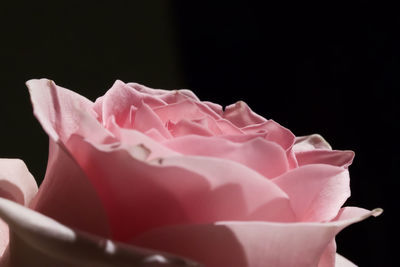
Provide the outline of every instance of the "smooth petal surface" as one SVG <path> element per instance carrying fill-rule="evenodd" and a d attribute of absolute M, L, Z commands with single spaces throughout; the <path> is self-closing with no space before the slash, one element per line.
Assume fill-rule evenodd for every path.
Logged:
<path fill-rule="evenodd" d="M 214 137 L 206 137 L 194 135 L 188 135 L 163 142 L 163 145 L 169 148 L 185 155 L 192 155 L 214 157 L 231 160 L 242 164 L 258 172 L 268 178 L 272 178 L 284 173 L 289 169 L 289 164 L 286 156 L 286 152 L 277 144 L 258 137 L 242 143 L 233 142 L 222 138 Z"/>
<path fill-rule="evenodd" d="M 35 180 L 28 170 L 25 164 L 22 160 L 16 159 L 0 159 L 0 198 L 6 198 L 21 204 L 22 205 L 28 205 L 37 192 L 38 188 Z M 9 242 L 9 232 L 8 227 L 0 218 L 0 257 L 2 256 Z"/>
<path fill-rule="evenodd" d="M 105 214 L 103 206 L 88 178 L 63 145 L 56 143 L 50 139 L 49 157 L 46 175 L 38 193 L 31 203 L 30 207 L 47 216 L 57 220 L 68 226 L 105 237 L 109 237 L 109 229 L 108 220 Z"/>
<path fill-rule="evenodd" d="M 0 159 L 0 197 L 6 198 L 14 201 L 23 205 L 28 205 L 31 200 L 35 195 L 37 193 L 38 189 L 36 182 L 34 178 L 30 173 L 25 164 L 22 160 L 16 159 Z"/>
<path fill-rule="evenodd" d="M 333 219 L 337 214 L 340 208 L 350 195 L 349 176 L 347 169 L 334 166 L 321 164 L 313 164 L 300 167 L 292 170 L 273 180 L 280 188 L 288 194 L 293 208 L 299 221 L 327 221 Z"/>
<path fill-rule="evenodd" d="M 199 266 L 193 262 L 171 255 L 117 243 L 107 239 L 103 239 L 65 226 L 50 218 L 5 199 L 0 198 L 0 216 L 9 226 L 12 234 L 9 247 L 6 255 L 1 260 L 2 266 L 11 266 L 15 267 L 22 266 L 97 266 L 101 267 L 122 266 L 147 266 L 151 267 L 162 266 L 168 267 L 189 266 Z"/>
<path fill-rule="evenodd" d="M 79 136 L 75 136 L 68 145 L 75 158 L 96 189 L 103 203 L 112 227 L 112 236 L 118 240 L 125 240 L 147 230 L 165 225 L 188 223 L 202 223 L 220 220 L 260 220 L 289 221 L 294 220 L 287 195 L 275 184 L 256 172 L 244 166 L 228 160 L 204 157 L 171 157 L 157 160 L 152 163 L 145 162 L 145 158 L 135 158 L 125 147 L 116 148 L 94 145 L 82 140 Z"/>
<path fill-rule="evenodd" d="M 356 265 L 350 261 L 339 254 L 336 253 L 335 258 L 335 265 L 333 266 L 338 267 L 357 267 L 357 265 Z"/>
<path fill-rule="evenodd" d="M 159 228 L 143 234 L 131 242 L 136 245 L 166 251 L 191 258 L 209 267 L 229 266 L 234 267 L 263 267 L 267 266 L 282 267 L 314 267 L 318 266 L 321 256 L 335 235 L 347 226 L 371 216 L 378 216 L 382 210 L 369 211 L 356 208 L 348 208 L 334 222 L 322 223 L 279 223 L 257 222 L 220 222 L 213 224 L 185 225 Z M 325 265 L 324 267 L 334 267 Z"/>

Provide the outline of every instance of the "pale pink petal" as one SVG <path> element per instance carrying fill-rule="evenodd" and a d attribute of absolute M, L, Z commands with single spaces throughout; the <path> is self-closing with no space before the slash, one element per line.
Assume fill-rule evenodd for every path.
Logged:
<path fill-rule="evenodd" d="M 289 169 L 289 164 L 286 156 L 286 152 L 277 144 L 258 137 L 242 143 L 233 142 L 219 137 L 206 137 L 194 135 L 188 135 L 173 139 L 163 142 L 163 145 L 182 154 L 189 155 L 205 156 L 216 157 L 231 160 L 242 164 L 258 172 L 268 178 L 272 178 L 282 174 Z"/>
<path fill-rule="evenodd" d="M 250 125 L 240 129 L 247 135 L 251 135 L 258 134 L 263 135 L 265 139 L 270 141 L 275 142 L 281 146 L 287 152 L 287 156 L 289 163 L 289 167 L 292 169 L 299 167 L 292 148 L 295 141 L 295 137 L 293 133 L 288 129 L 284 127 L 272 120 L 269 120 L 262 123 L 254 125 Z"/>
<path fill-rule="evenodd" d="M 34 178 L 30 173 L 25 164 L 22 160 L 16 159 L 0 159 L 0 197 L 6 198 L 14 201 L 19 203 L 23 205 L 28 205 L 37 192 L 38 188 L 37 184 Z"/>
<path fill-rule="evenodd" d="M 222 117 L 223 115 L 223 107 L 220 105 L 212 102 L 206 101 L 202 101 L 203 104 L 206 105 L 212 110 L 219 116 Z"/>
<path fill-rule="evenodd" d="M 30 207 L 41 213 L 59 221 L 66 225 L 85 231 L 105 237 L 109 236 L 109 229 L 108 222 L 103 209 L 103 206 L 93 187 L 82 170 L 63 145 L 56 143 L 50 139 L 49 157 L 47 169 L 45 178 L 37 194 L 31 203 Z"/>
<path fill-rule="evenodd" d="M 215 121 L 218 126 L 218 128 L 222 131 L 224 135 L 242 135 L 246 134 L 242 131 L 228 120 L 224 119 L 219 119 Z"/>
<path fill-rule="evenodd" d="M 254 171 L 240 164 L 227 160 L 204 157 L 176 157 L 162 158 L 150 163 L 146 161 L 146 157 L 138 158 L 125 148 L 114 148 L 110 145 L 92 145 L 76 135 L 68 145 L 72 153 L 95 187 L 105 207 L 112 229 L 112 236 L 118 240 L 126 240 L 140 233 L 153 228 L 171 224 L 212 222 L 218 220 L 259 220 L 292 221 L 294 217 L 286 194 L 271 181 Z"/>
<path fill-rule="evenodd" d="M 336 253 L 336 242 L 334 238 L 329 242 L 329 243 L 325 249 L 321 257 L 319 262 L 318 267 L 335 267 Z"/>
<path fill-rule="evenodd" d="M 301 267 L 317 267 L 322 255 L 336 234 L 349 225 L 369 217 L 378 215 L 379 210 L 369 211 L 363 210 L 355 212 L 344 220 L 325 223 L 280 223 L 258 222 L 221 222 L 213 224 L 179 225 L 163 227 L 147 232 L 133 240 L 132 244 L 173 253 L 191 258 L 209 267 L 219 267 L 223 266 L 238 267 L 263 267 L 267 266 L 282 267 L 292 266 Z"/>
<path fill-rule="evenodd" d="M 1 259 L 4 254 L 7 247 L 9 243 L 9 229 L 7 224 L 0 219 L 0 266 L 2 266 L 1 263 Z"/>
<path fill-rule="evenodd" d="M 176 123 L 183 119 L 192 120 L 196 120 L 201 119 L 208 115 L 214 119 L 218 118 L 216 114 L 206 106 L 188 99 L 188 100 L 183 101 L 165 106 L 154 108 L 154 111 L 163 122 L 164 124 L 170 121 Z"/>
<path fill-rule="evenodd" d="M 184 119 L 176 123 L 170 122 L 167 125 L 167 127 L 170 132 L 175 138 L 177 137 L 194 134 L 192 135 L 209 136 L 214 136 L 214 133 L 209 129 L 203 125 L 202 124 L 191 121 Z"/>
<path fill-rule="evenodd" d="M 338 267 L 357 267 L 357 265 L 356 265 L 344 257 L 339 254 L 336 253 L 335 258 L 335 265 L 333 266 Z"/>
<path fill-rule="evenodd" d="M 135 83 L 127 83 L 127 85 L 144 95 L 153 96 L 162 100 L 168 104 L 171 104 L 179 102 L 187 99 L 191 99 L 195 101 L 200 101 L 197 97 L 191 90 L 185 89 L 174 90 L 156 89 L 151 88 Z"/>
<path fill-rule="evenodd" d="M 315 164 L 313 165 L 306 165 L 288 172 L 273 180 L 279 187 L 289 195 L 292 206 L 297 216 L 298 220 L 303 221 L 325 221 L 330 220 L 336 216 L 340 208 L 350 195 L 349 176 L 347 169 L 334 166 L 322 164 Z"/>
<path fill-rule="evenodd" d="M 119 80 L 117 80 L 111 88 L 107 91 L 103 97 L 97 99 L 93 109 L 97 110 L 101 110 L 102 115 L 101 119 L 103 123 L 107 123 L 110 117 L 114 116 L 118 125 L 123 126 L 129 118 L 131 106 L 140 106 L 144 102 L 148 105 L 152 107 L 165 105 L 167 104 L 163 100 L 148 94 L 142 93 L 136 89 L 142 86 L 140 85 L 130 86 L 126 84 Z"/>
<path fill-rule="evenodd" d="M 9 199 L 23 205 L 28 205 L 37 192 L 38 188 L 35 180 L 28 170 L 25 164 L 22 160 L 16 159 L 0 159 L 0 197 Z M 9 232 L 8 227 L 0 218 L 0 258 L 1 258 L 9 242 Z"/>
<path fill-rule="evenodd" d="M 293 147 L 293 149 L 297 154 L 297 152 L 306 151 L 317 149 L 331 150 L 332 149 L 328 142 L 320 135 L 318 134 L 311 134 L 313 135 L 295 137 L 297 138 Z"/>
<path fill-rule="evenodd" d="M 239 101 L 234 104 L 227 106 L 223 114 L 223 118 L 224 118 L 230 121 L 235 125 L 239 127 L 244 127 L 255 124 L 259 124 L 264 122 L 267 120 L 266 119 L 257 114 L 252 111 L 246 103 L 242 101 Z"/>
<path fill-rule="evenodd" d="M 324 150 L 316 149 L 315 150 L 305 151 L 294 153 L 299 166 L 310 164 L 317 164 L 317 163 L 333 165 L 336 166 L 346 168 L 351 164 L 354 158 L 354 152 L 352 151 L 325 150 Z"/>
<path fill-rule="evenodd" d="M 195 123 L 199 125 L 200 125 L 206 129 L 207 129 L 214 135 L 222 135 L 223 133 L 223 132 L 219 127 L 219 126 L 214 119 L 209 116 L 206 116 L 202 118 L 197 120 L 191 120 L 191 122 Z"/>
<path fill-rule="evenodd" d="M 41 214 L 10 201 L 0 198 L 0 216 L 9 226 L 11 231 L 10 244 L 7 253 L 1 260 L 0 264 L 12 266 L 56 266 L 60 267 L 83 266 L 99 266 L 103 267 L 120 266 L 147 266 L 151 267 L 160 266 L 170 267 L 187 266 L 199 266 L 190 261 L 168 254 L 144 249 L 119 243 L 67 227 L 52 219 Z"/>
<path fill-rule="evenodd" d="M 159 133 L 157 130 L 153 129 L 145 133 L 142 133 L 138 131 L 129 129 L 121 128 L 113 121 L 109 125 L 109 129 L 118 139 L 121 146 L 127 147 L 132 146 L 143 145 L 148 148 L 150 153 L 148 159 L 149 160 L 156 158 L 163 157 L 167 157 L 180 155 L 180 153 L 174 151 L 166 147 L 156 140 L 161 141 L 165 140 Z"/>
<path fill-rule="evenodd" d="M 135 114 L 133 128 L 139 131 L 144 132 L 149 131 L 147 130 L 153 129 L 157 130 L 164 138 L 168 139 L 172 138 L 172 136 L 165 126 L 165 122 L 162 121 L 157 115 L 147 104 L 143 102 L 138 108 Z"/>
<path fill-rule="evenodd" d="M 269 120 L 262 123 L 255 125 L 251 125 L 240 129 L 247 134 L 265 134 L 265 137 L 267 140 L 275 142 L 282 146 L 283 150 L 289 150 L 293 145 L 295 141 L 295 137 L 293 133 L 288 129 L 284 127 L 272 120 Z"/>
<path fill-rule="evenodd" d="M 93 103 L 80 95 L 69 90 L 56 85 L 54 82 L 46 79 L 30 80 L 26 83 L 29 89 L 35 115 L 50 138 L 57 142 L 60 140 L 65 143 L 72 134 L 79 134 L 95 142 L 108 142 L 112 139 L 112 135 L 103 128 L 96 118 L 97 114 L 93 109 Z"/>

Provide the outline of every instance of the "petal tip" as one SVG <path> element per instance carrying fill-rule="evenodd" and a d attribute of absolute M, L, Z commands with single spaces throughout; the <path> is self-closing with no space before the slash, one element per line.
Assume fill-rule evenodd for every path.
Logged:
<path fill-rule="evenodd" d="M 383 209 L 381 208 L 376 208 L 371 211 L 371 215 L 375 217 L 379 216 L 383 213 Z"/>

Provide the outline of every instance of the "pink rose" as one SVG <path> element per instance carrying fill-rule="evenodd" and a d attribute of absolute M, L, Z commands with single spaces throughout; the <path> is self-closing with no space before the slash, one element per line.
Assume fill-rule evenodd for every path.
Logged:
<path fill-rule="evenodd" d="M 20 183 L 7 178 L 19 193 L 28 196 L 19 205 L 5 200 L 0 200 L 0 215 L 11 227 L 11 243 L 5 255 L 14 260 L 22 251 L 28 251 L 25 258 L 32 262 L 70 263 L 81 264 L 96 260 L 98 264 L 108 260 L 113 250 L 123 251 L 123 257 L 117 253 L 116 258 L 132 260 L 141 248 L 166 252 L 188 258 L 210 267 L 320 266 L 355 266 L 336 253 L 335 235 L 348 225 L 380 213 L 380 208 L 372 211 L 354 207 L 340 208 L 350 195 L 348 167 L 354 156 L 353 152 L 332 150 L 328 143 L 319 135 L 296 137 L 287 129 L 254 113 L 243 101 L 223 108 L 217 104 L 201 101 L 189 90 L 168 91 L 148 88 L 139 84 L 117 81 L 107 93 L 93 102 L 46 79 L 27 81 L 35 114 L 50 138 L 50 148 L 48 166 L 44 181 L 36 195 L 33 179 L 26 170 L 18 179 L 27 180 Z M 93 240 L 108 240 L 99 251 Z M 167 254 L 159 262 L 177 259 Z M 42 227 L 33 224 L 35 218 L 44 223 Z M 6 246 L 7 237 L 1 235 L 2 247 Z M 20 206 L 29 204 L 30 209 Z"/>

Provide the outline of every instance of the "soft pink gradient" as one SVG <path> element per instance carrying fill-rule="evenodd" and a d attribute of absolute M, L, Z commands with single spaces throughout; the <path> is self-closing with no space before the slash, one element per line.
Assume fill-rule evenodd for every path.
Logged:
<path fill-rule="evenodd" d="M 369 211 L 353 207 L 341 208 L 350 195 L 348 167 L 354 158 L 354 152 L 333 150 L 320 135 L 297 137 L 286 128 L 253 112 L 246 103 L 240 101 L 225 108 L 210 102 L 202 102 L 189 90 L 167 90 L 153 89 L 134 83 L 116 82 L 106 94 L 93 102 L 46 79 L 27 81 L 35 114 L 50 138 L 49 162 L 44 182 L 28 206 L 36 212 L 18 206 L 18 211 L 30 216 L 40 216 L 51 225 L 58 223 L 54 229 L 69 231 L 65 236 L 88 236 L 97 240 L 113 240 L 131 246 L 159 250 L 189 258 L 210 267 L 307 266 L 355 266 L 336 253 L 335 235 L 348 225 L 379 214 L 380 210 Z M 22 220 L 8 218 L 14 214 L 7 201 L 3 206 L 0 200 L 0 214 L 17 234 L 19 240 L 26 240 L 26 235 L 38 228 L 35 224 L 20 228 Z M 54 262 L 65 260 L 66 253 L 56 249 L 56 256 L 47 251 L 48 245 L 43 243 L 42 250 L 50 254 Z M 0 225 L 0 249 L 7 247 L 8 237 L 4 230 L 7 225 Z M 70 248 L 57 238 L 57 230 L 53 231 L 51 242 Z M 41 242 L 41 234 L 46 237 L 46 228 L 41 227 L 35 242 Z M 24 182 L 14 182 L 17 189 L 24 193 Z M 16 254 L 30 246 L 25 244 L 14 248 Z M 0 175 L 4 171 L 0 163 Z"/>

